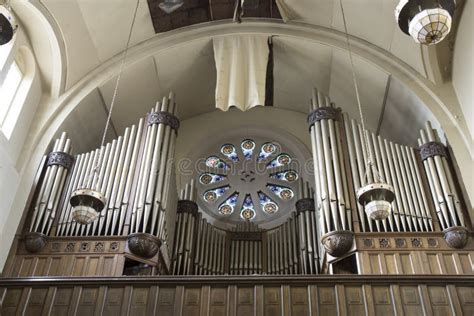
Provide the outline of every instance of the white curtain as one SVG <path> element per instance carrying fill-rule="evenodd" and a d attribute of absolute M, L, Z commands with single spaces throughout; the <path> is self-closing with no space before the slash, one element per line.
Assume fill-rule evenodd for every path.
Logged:
<path fill-rule="evenodd" d="M 265 101 L 265 88 L 266 74 L 269 51 L 267 40 L 269 36 L 263 35 L 254 35 L 247 34 L 243 35 L 236 35 L 217 37 L 213 38 L 214 53 L 217 73 L 216 96 L 216 107 L 226 112 L 232 105 L 243 111 L 259 105 L 264 105 Z"/>

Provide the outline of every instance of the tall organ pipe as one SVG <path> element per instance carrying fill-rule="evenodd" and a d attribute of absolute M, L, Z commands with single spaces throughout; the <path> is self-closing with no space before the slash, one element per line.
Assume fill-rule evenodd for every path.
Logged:
<path fill-rule="evenodd" d="M 74 158 L 70 155 L 71 149 L 71 142 L 67 137 L 67 133 L 62 133 L 59 139 L 55 140 L 52 152 L 47 155 L 44 175 L 34 207 L 29 228 L 29 233 L 38 233 L 47 236 L 50 232 L 54 221 L 58 213 L 59 201 L 66 187 L 66 181 L 68 174 L 74 163 Z"/>
<path fill-rule="evenodd" d="M 420 130 L 420 138 L 418 139 L 420 156 L 424 166 L 428 179 L 431 195 L 437 211 L 438 218 L 444 233 L 444 237 L 448 245 L 453 248 L 462 248 L 466 245 L 468 237 L 465 221 L 451 171 L 448 163 L 446 149 L 443 144 L 439 141 L 439 138 L 429 122 L 427 122 L 424 130 Z"/>
<path fill-rule="evenodd" d="M 416 160 L 413 148 L 396 144 L 380 137 L 370 133 L 369 149 L 373 154 L 377 168 L 381 176 L 388 184 L 392 185 L 395 191 L 395 199 L 392 203 L 393 212 L 386 222 L 380 221 L 374 221 L 367 217 L 362 207 L 358 205 L 358 211 L 362 232 L 401 231 L 433 231 L 433 225 L 427 203 L 426 194 L 421 177 L 420 168 Z M 344 123 L 348 146 L 350 164 L 355 192 L 365 182 L 364 173 L 367 157 L 366 149 L 362 145 L 364 140 L 361 126 L 344 114 Z M 443 214 L 442 206 L 438 205 L 437 210 Z M 427 179 L 432 183 L 431 174 Z M 369 178 L 373 176 L 369 174 Z"/>
<path fill-rule="evenodd" d="M 341 246 L 352 245 L 353 240 L 351 211 L 348 198 L 348 188 L 347 177 L 342 159 L 342 148 L 339 137 L 340 133 L 340 123 L 335 123 L 341 119 L 340 111 L 333 107 L 328 97 L 324 98 L 322 94 L 315 89 L 313 93 L 312 110 L 308 117 L 308 122 L 312 141 L 314 165 L 315 165 L 315 175 L 316 189 L 320 191 L 314 195 L 321 199 L 324 229 L 321 230 L 326 234 L 320 239 L 326 250 L 336 256 L 340 256 L 350 249 L 341 250 Z M 310 271 L 314 263 L 310 262 Z"/>

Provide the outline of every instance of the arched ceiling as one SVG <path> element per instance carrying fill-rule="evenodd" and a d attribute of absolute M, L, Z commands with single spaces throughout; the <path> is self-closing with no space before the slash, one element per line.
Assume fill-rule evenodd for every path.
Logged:
<path fill-rule="evenodd" d="M 175 92 L 179 103 L 181 120 L 214 111 L 215 67 L 212 46 L 212 37 L 180 43 L 135 62 L 124 71 L 113 117 L 114 131 L 119 134 L 152 107 L 156 101 L 171 90 Z M 81 0 L 33 0 L 50 16 L 64 45 L 65 80 L 64 87 L 67 91 L 100 66 L 115 58 L 123 51 L 136 2 L 128 0 L 107 0 L 103 1 Z M 355 95 L 350 75 L 349 58 L 346 50 L 318 42 L 307 41 L 301 38 L 280 35 L 274 37 L 275 69 L 275 107 L 307 113 L 312 88 L 317 87 L 353 117 L 357 118 Z M 368 59 L 355 57 L 355 69 L 360 82 L 362 100 L 369 128 L 402 143 L 414 144 L 419 129 L 426 120 L 436 120 L 412 91 L 391 74 Z M 406 65 L 421 77 L 427 78 L 427 71 L 424 49 L 399 30 L 392 13 L 398 0 L 344 0 L 349 32 L 360 45 L 367 45 Z M 338 0 L 284 0 L 290 11 L 290 24 L 338 33 L 343 30 L 342 21 Z M 102 83 L 83 100 L 71 119 L 83 122 L 85 128 L 97 129 L 97 123 L 89 123 L 91 117 L 105 119 L 107 109 L 111 101 L 115 78 Z M 140 0 L 137 18 L 131 42 L 132 47 L 150 40 L 173 36 L 174 32 L 155 34 L 147 1 Z M 275 26 L 283 22 L 274 21 Z"/>
<path fill-rule="evenodd" d="M 87 73 L 98 65 L 120 52 L 124 49 L 130 23 L 135 5 L 135 1 L 125 0 L 109 0 L 103 1 L 81 0 L 40 0 L 55 19 L 61 30 L 62 36 L 66 44 L 68 69 L 67 80 L 67 86 L 71 86 Z M 400 31 L 395 21 L 394 10 L 399 0 L 345 0 L 347 22 L 350 34 L 364 40 L 389 52 L 418 71 L 421 75 L 426 76 L 422 52 L 422 47 Z M 290 11 L 291 22 L 305 23 L 336 30 L 343 31 L 342 19 L 338 0 L 284 0 Z M 139 5 L 137 21 L 132 39 L 132 45 L 141 42 L 157 35 L 154 31 L 147 1 L 141 0 Z"/>

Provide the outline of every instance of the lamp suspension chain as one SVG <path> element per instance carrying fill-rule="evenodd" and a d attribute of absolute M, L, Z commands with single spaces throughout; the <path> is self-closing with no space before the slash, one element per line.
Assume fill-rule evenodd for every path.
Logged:
<path fill-rule="evenodd" d="M 104 147 L 107 132 L 110 124 L 113 110 L 118 92 L 118 89 L 120 82 L 123 70 L 128 52 L 135 23 L 139 6 L 140 0 L 137 0 L 132 21 L 130 29 L 127 40 L 126 46 L 123 57 L 120 64 L 119 73 L 116 80 L 114 90 L 112 97 L 104 131 L 101 142 L 100 148 Z M 93 173 L 91 176 L 95 176 L 99 174 L 100 168 L 100 162 L 99 160 L 94 168 Z"/>
<path fill-rule="evenodd" d="M 364 145 L 366 149 L 367 155 L 367 164 L 366 177 L 367 177 L 369 169 L 371 169 L 374 175 L 374 179 L 381 180 L 380 175 L 374 166 L 373 159 L 373 155 L 369 145 L 369 136 L 368 131 L 366 128 L 360 97 L 358 86 L 357 77 L 356 78 L 354 63 L 352 53 L 352 47 L 350 42 L 344 8 L 342 1 L 343 0 L 339 0 L 342 16 L 347 45 L 349 54 L 351 69 L 352 78 L 355 90 L 358 109 L 362 127 L 364 138 Z"/>

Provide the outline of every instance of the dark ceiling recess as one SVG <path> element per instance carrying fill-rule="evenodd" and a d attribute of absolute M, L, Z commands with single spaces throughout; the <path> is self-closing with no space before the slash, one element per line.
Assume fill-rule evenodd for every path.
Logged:
<path fill-rule="evenodd" d="M 236 0 L 185 0 L 184 5 L 169 15 L 159 8 L 159 4 L 164 0 L 148 0 L 148 3 L 153 24 L 156 33 L 164 32 L 186 26 L 217 20 L 233 19 Z M 243 18 L 270 18 L 281 19 L 275 0 L 245 0 L 243 10 Z"/>

